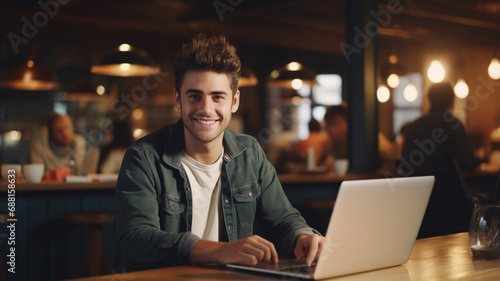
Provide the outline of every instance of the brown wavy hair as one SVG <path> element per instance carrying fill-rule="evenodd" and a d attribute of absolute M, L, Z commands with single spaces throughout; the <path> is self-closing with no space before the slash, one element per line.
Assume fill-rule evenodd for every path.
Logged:
<path fill-rule="evenodd" d="M 189 42 L 183 44 L 182 48 L 177 55 L 175 61 L 175 87 L 177 92 L 180 93 L 180 89 L 187 71 L 194 70 L 206 70 L 218 73 L 223 73 L 227 74 L 230 81 L 230 86 L 234 96 L 237 90 L 241 67 L 241 63 L 239 58 L 236 53 L 236 48 L 230 44 L 227 38 L 222 35 L 213 35 L 208 37 L 204 34 L 199 34 Z"/>

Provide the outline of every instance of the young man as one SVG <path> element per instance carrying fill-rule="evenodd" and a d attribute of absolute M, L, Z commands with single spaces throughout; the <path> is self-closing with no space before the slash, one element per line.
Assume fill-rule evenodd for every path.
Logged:
<path fill-rule="evenodd" d="M 166 126 L 138 141 L 126 152 L 118 178 L 116 194 L 116 216 L 117 238 L 110 269 L 117 272 L 130 271 L 192 263 L 228 263 L 255 264 L 260 261 L 278 262 L 278 255 L 273 243 L 254 234 L 253 228 L 255 219 L 280 243 L 280 247 L 294 253 L 299 261 L 304 261 L 309 264 L 318 257 L 324 239 L 307 225 L 297 210 L 290 205 L 277 178 L 276 172 L 269 162 L 256 140 L 248 136 L 225 130 L 233 114 L 237 111 L 240 100 L 240 93 L 237 87 L 240 69 L 240 61 L 233 46 L 229 44 L 225 37 L 207 37 L 200 35 L 184 46 L 176 59 L 175 74 L 175 90 L 176 106 L 181 112 L 182 117 L 177 124 Z"/>

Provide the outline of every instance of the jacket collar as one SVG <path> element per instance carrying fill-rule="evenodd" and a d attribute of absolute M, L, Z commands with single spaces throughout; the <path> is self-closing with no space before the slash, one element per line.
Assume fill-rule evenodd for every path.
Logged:
<path fill-rule="evenodd" d="M 162 160 L 167 164 L 175 168 L 180 169 L 181 165 L 181 158 L 182 152 L 184 148 L 184 126 L 181 118 L 175 125 L 174 125 L 168 138 L 164 149 L 163 154 Z M 235 133 L 227 129 L 224 132 L 223 140 L 224 150 L 224 162 L 229 162 L 230 161 L 244 151 L 247 147 L 237 140 Z"/>

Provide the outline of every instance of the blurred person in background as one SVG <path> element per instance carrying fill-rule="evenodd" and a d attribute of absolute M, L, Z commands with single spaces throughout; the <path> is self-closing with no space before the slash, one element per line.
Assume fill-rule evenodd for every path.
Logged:
<path fill-rule="evenodd" d="M 129 121 L 118 121 L 113 123 L 113 127 L 111 131 L 108 135 L 108 144 L 102 147 L 100 154 L 99 162 L 98 167 L 98 172 L 106 174 L 113 173 L 118 173 L 126 150 L 132 143 L 134 139 L 131 127 Z"/>
<path fill-rule="evenodd" d="M 81 174 L 84 168 L 84 161 L 87 153 L 86 146 L 86 142 L 83 136 L 74 133 L 73 123 L 70 117 L 66 114 L 61 114 L 52 112 L 47 115 L 46 125 L 40 129 L 37 136 L 30 146 L 30 155 L 29 159 L 30 163 L 43 163 L 45 167 L 45 173 L 47 173 L 51 167 L 70 167 L 75 174 Z"/>
<path fill-rule="evenodd" d="M 307 160 L 308 156 L 309 149 L 313 149 L 314 153 L 315 166 L 319 168 L 325 168 L 331 169 L 332 165 L 332 159 L 329 154 L 330 148 L 331 147 L 328 135 L 322 130 L 321 125 L 316 119 L 312 118 L 311 119 L 308 124 L 309 131 L 309 135 L 307 139 L 301 140 L 296 143 L 294 147 L 295 152 L 303 161 Z"/>
<path fill-rule="evenodd" d="M 429 89 L 427 97 L 430 103 L 430 111 L 426 114 L 411 123 L 407 130 L 398 169 L 402 176 L 434 175 L 436 179 L 434 187 L 422 225 L 419 237 L 427 237 L 467 231 L 470 215 L 472 210 L 468 200 L 468 193 L 462 181 L 461 170 L 474 171 L 477 167 L 475 156 L 466 131 L 461 121 L 451 114 L 455 96 L 452 84 L 445 82 L 433 84 Z"/>
<path fill-rule="evenodd" d="M 326 130 L 331 141 L 331 154 L 334 159 L 348 159 L 348 125 L 347 114 L 348 116 L 347 108 L 343 105 L 336 105 L 328 108 L 323 119 L 326 125 Z M 385 135 L 380 132 L 378 134 L 379 166 L 379 172 L 395 172 L 396 150 L 396 145 L 389 140 Z"/>

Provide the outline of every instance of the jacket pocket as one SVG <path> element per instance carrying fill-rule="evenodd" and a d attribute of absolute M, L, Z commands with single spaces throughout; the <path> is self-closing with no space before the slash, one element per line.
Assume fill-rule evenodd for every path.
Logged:
<path fill-rule="evenodd" d="M 166 195 L 166 197 L 161 198 L 161 207 L 167 214 L 172 215 L 178 215 L 184 212 L 186 208 L 186 205 L 182 203 L 180 198 L 170 195 Z"/>
<path fill-rule="evenodd" d="M 257 200 L 261 193 L 261 186 L 257 183 L 251 183 L 251 184 L 244 186 L 233 191 L 233 196 L 235 211 L 234 217 L 237 228 L 236 234 L 238 239 L 239 239 L 253 235 L 253 228 L 257 204 Z"/>
<path fill-rule="evenodd" d="M 233 192 L 233 197 L 236 203 L 240 203 L 251 202 L 255 201 L 261 193 L 261 188 L 259 184 L 257 183 L 250 183 L 252 184 L 239 188 Z"/>

